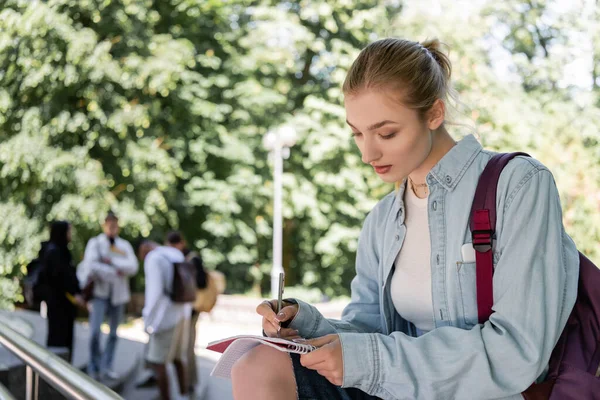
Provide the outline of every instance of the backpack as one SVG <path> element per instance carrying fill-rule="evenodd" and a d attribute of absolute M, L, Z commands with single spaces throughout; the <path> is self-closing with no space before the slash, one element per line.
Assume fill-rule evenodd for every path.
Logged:
<path fill-rule="evenodd" d="M 196 292 L 197 288 L 196 283 L 196 268 L 193 263 L 186 261 L 183 262 L 173 263 L 173 283 L 170 295 L 171 300 L 176 303 L 183 303 L 194 302 L 196 299 Z"/>
<path fill-rule="evenodd" d="M 43 287 L 41 273 L 43 268 L 43 263 L 40 258 L 36 258 L 26 265 L 27 275 L 23 280 L 23 294 L 27 305 L 32 308 L 37 306 L 44 300 L 43 296 L 44 292 Z"/>
<path fill-rule="evenodd" d="M 33 259 L 26 267 L 27 271 L 27 275 L 23 280 L 23 293 L 27 305 L 32 308 L 37 308 L 42 301 L 47 301 L 48 299 L 50 289 L 48 281 L 48 273 L 44 261 L 45 254 L 55 245 L 49 243 L 43 243 L 37 258 Z"/>
<path fill-rule="evenodd" d="M 548 373 L 544 382 L 538 384 L 534 383 L 521 395 L 527 400 L 543 400 L 592 399 L 600 398 L 600 270 L 588 259 L 579 252 L 580 268 L 577 299 L 563 331 L 550 357 Z M 496 154 L 488 163 L 480 177 L 473 202 L 470 217 L 470 226 L 476 257 L 476 276 L 478 315 L 480 324 L 485 322 L 492 313 L 493 297 L 492 275 L 493 271 L 492 238 L 495 232 L 496 218 L 496 197 L 498 180 L 503 169 L 510 160 L 517 156 L 530 156 L 525 153 Z"/>

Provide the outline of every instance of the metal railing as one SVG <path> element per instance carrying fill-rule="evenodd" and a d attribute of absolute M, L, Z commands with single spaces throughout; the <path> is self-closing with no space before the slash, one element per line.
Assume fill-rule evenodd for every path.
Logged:
<path fill-rule="evenodd" d="M 0 344 L 17 356 L 26 364 L 26 400 L 37 400 L 38 396 L 39 382 L 40 377 L 69 399 L 90 400 L 104 400 L 123 399 L 119 395 L 104 385 L 97 382 L 81 371 L 37 343 L 23 336 L 5 324 L 0 324 Z M 0 388 L 0 400 L 3 394 Z M 13 397 L 5 397 L 9 400 Z"/>

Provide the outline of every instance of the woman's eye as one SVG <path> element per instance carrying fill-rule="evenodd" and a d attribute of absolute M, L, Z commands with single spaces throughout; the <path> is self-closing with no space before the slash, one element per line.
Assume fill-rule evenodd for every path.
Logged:
<path fill-rule="evenodd" d="M 352 137 L 355 137 L 353 138 L 361 136 L 361 133 L 359 132 L 354 132 L 353 130 L 352 135 Z"/>
<path fill-rule="evenodd" d="M 383 139 L 390 139 L 396 136 L 396 132 L 393 133 L 385 135 L 381 135 L 379 136 Z"/>

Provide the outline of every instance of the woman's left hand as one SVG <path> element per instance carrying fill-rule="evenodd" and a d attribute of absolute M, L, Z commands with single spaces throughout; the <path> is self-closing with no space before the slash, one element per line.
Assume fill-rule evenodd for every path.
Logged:
<path fill-rule="evenodd" d="M 316 371 L 334 385 L 341 386 L 343 382 L 343 360 L 341 343 L 337 334 L 331 334 L 319 338 L 308 340 L 304 343 L 318 347 L 318 349 L 306 354 L 302 355 L 300 359 L 302 366 Z"/>

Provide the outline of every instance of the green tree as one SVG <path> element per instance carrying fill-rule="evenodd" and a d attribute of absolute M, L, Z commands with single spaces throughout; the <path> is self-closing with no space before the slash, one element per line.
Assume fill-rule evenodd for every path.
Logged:
<path fill-rule="evenodd" d="M 556 12 L 557 1 L 476 2 L 464 7 L 447 0 L 402 3 L 397 1 L 349 1 L 201 0 L 51 0 L 44 2 L 0 0 L 0 269 L 1 308 L 17 296 L 17 281 L 47 235 L 46 224 L 56 218 L 71 220 L 76 228 L 73 250 L 79 260 L 86 241 L 99 231 L 99 222 L 109 207 L 121 215 L 123 236 L 135 242 L 147 237 L 160 240 L 167 230 L 180 228 L 194 246 L 201 248 L 207 266 L 225 271 L 230 291 L 242 292 L 257 284 L 268 291 L 271 254 L 271 168 L 261 141 L 267 130 L 291 123 L 300 137 L 284 167 L 284 262 L 289 284 L 302 284 L 319 289 L 329 296 L 348 294 L 358 234 L 366 212 L 393 187 L 382 184 L 361 162 L 346 125 L 340 88 L 347 69 L 361 48 L 376 38 L 391 35 L 419 40 L 437 36 L 450 45 L 455 84 L 461 102 L 451 120 L 459 124 L 452 130 L 457 138 L 474 130 L 487 148 L 528 151 L 548 165 L 555 174 L 563 202 L 566 227 L 583 250 L 597 262 L 600 257 L 600 189 L 599 78 L 596 61 L 588 71 L 589 86 L 571 83 L 569 66 L 571 59 L 588 57 L 594 62 L 600 55 L 597 1 L 582 0 L 565 12 Z"/>
<path fill-rule="evenodd" d="M 296 125 L 301 138 L 286 166 L 286 251 L 291 281 L 317 285 L 332 295 L 346 290 L 356 239 L 362 218 L 372 203 L 366 179 L 353 168 L 360 163 L 355 152 L 350 152 L 350 136 L 342 128 L 340 105 L 339 86 L 344 70 L 372 32 L 398 12 L 400 8 L 368 2 L 357 8 L 343 2 L 328 3 L 164 1 L 86 1 L 58 0 L 46 2 L 4 1 L 0 18 L 0 62 L 2 66 L 0 101 L 3 116 L 0 122 L 3 199 L 14 225 L 29 226 L 37 235 L 10 234 L 2 241 L 4 275 L 20 276 L 27 261 L 33 257 L 48 221 L 58 218 L 70 219 L 76 228 L 74 251 L 79 258 L 86 240 L 97 232 L 102 215 L 111 207 L 122 217 L 125 238 L 161 237 L 167 229 L 180 228 L 202 252 L 209 267 L 219 267 L 228 275 L 230 289 L 239 291 L 248 288 L 253 280 L 248 267 L 259 264 L 264 273 L 270 268 L 271 172 L 261 140 L 265 132 L 286 122 Z M 20 213 L 10 212 L 16 203 Z"/>

